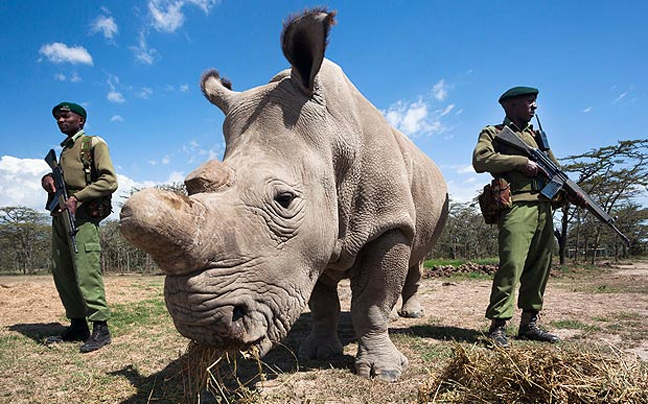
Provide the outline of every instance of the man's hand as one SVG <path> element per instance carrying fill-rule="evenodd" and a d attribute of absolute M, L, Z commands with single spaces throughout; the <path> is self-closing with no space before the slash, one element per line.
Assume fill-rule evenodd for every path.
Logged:
<path fill-rule="evenodd" d="M 52 176 L 53 175 L 47 175 L 42 178 L 41 184 L 44 190 L 48 192 L 49 193 L 55 193 L 56 191 L 56 187 L 55 182 Z"/>
<path fill-rule="evenodd" d="M 573 194 L 571 194 L 571 193 L 567 195 L 567 198 L 569 202 L 581 208 L 585 208 L 587 206 L 587 202 L 581 192 L 577 192 Z"/>
<path fill-rule="evenodd" d="M 78 202 L 77 198 L 74 196 L 69 197 L 65 202 L 65 207 L 73 216 L 76 212 Z"/>
<path fill-rule="evenodd" d="M 520 171 L 526 176 L 529 177 L 535 177 L 541 174 L 546 177 L 549 177 L 549 174 L 540 166 L 534 161 L 529 159 L 526 166 Z"/>

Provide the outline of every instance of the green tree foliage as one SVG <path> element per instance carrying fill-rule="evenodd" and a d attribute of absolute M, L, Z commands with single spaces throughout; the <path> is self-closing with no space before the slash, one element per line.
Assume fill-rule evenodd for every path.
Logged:
<path fill-rule="evenodd" d="M 582 154 L 569 156 L 563 159 L 566 163 L 563 167 L 564 171 L 578 174 L 578 183 L 610 216 L 617 217 L 615 224 L 628 237 L 641 233 L 631 227 L 639 225 L 646 225 L 645 221 L 635 221 L 642 211 L 636 201 L 639 197 L 645 196 L 648 189 L 648 139 L 620 141 L 615 145 L 607 146 L 591 150 Z M 570 245 L 575 257 L 584 253 L 590 257 L 593 264 L 598 253 L 614 251 L 615 257 L 626 256 L 630 253 L 616 236 L 590 214 L 575 207 L 566 206 L 562 211 L 564 215 L 559 239 L 564 246 Z M 631 238 L 631 245 L 646 242 L 646 239 Z M 568 249 L 561 247 L 561 263 L 565 259 L 564 255 Z M 568 233 L 575 233 L 574 237 L 569 238 Z"/>
<path fill-rule="evenodd" d="M 51 231 L 47 221 L 49 216 L 24 206 L 0 208 L 0 244 L 2 252 L 0 256 L 0 270 L 11 272 L 18 271 L 27 274 L 47 268 L 49 264 L 49 258 L 51 246 Z"/>
<path fill-rule="evenodd" d="M 469 259 L 493 257 L 497 255 L 497 227 L 485 224 L 482 216 L 475 202 L 461 203 L 450 201 L 448 217 L 442 236 L 435 246 L 432 255 L 435 258 Z"/>

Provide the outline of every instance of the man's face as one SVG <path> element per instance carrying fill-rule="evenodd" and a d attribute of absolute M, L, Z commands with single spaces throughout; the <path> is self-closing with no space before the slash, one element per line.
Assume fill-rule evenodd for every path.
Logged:
<path fill-rule="evenodd" d="M 537 107 L 536 102 L 536 95 L 519 96 L 509 100 L 505 104 L 505 110 L 508 117 L 512 120 L 526 123 L 530 122 L 534 115 Z"/>
<path fill-rule="evenodd" d="M 60 131 L 65 134 L 71 136 L 75 134 L 82 129 L 86 119 L 79 115 L 74 112 L 68 111 L 59 111 L 55 113 L 55 118 L 59 127 Z"/>

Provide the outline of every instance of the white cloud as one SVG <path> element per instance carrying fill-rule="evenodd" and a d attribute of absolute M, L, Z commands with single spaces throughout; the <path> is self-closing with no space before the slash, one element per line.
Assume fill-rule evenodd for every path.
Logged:
<path fill-rule="evenodd" d="M 625 93 L 621 93 L 613 102 L 613 103 L 617 103 L 623 99 L 628 95 L 628 92 L 623 92 Z"/>
<path fill-rule="evenodd" d="M 131 49 L 135 55 L 136 61 L 145 64 L 151 65 L 159 58 L 159 54 L 155 48 L 149 48 L 147 41 L 146 32 L 140 32 L 137 46 L 132 46 Z"/>
<path fill-rule="evenodd" d="M 0 157 L 0 207 L 23 206 L 46 214 L 45 205 L 48 196 L 41 186 L 41 177 L 51 170 L 43 159 L 24 159 L 5 155 Z M 172 172 L 166 182 L 142 181 L 137 181 L 121 174 L 117 173 L 118 183 L 118 189 L 113 195 L 113 212 L 108 219 L 117 220 L 119 216 L 120 206 L 131 194 L 133 189 L 142 189 L 175 182 L 183 182 L 185 175 L 180 172 Z"/>
<path fill-rule="evenodd" d="M 164 156 L 162 160 L 161 159 L 161 164 L 166 165 L 168 165 L 169 164 L 171 160 L 170 156 Z"/>
<path fill-rule="evenodd" d="M 448 94 L 447 87 L 445 83 L 444 79 L 442 79 L 434 85 L 432 89 L 432 93 L 435 99 L 441 101 L 445 100 Z"/>
<path fill-rule="evenodd" d="M 457 173 L 462 174 L 474 174 L 476 173 L 472 165 L 473 164 L 470 164 L 465 166 L 457 168 Z"/>
<path fill-rule="evenodd" d="M 56 42 L 50 44 L 44 45 L 40 48 L 39 53 L 46 57 L 50 62 L 58 64 L 67 62 L 73 64 L 82 64 L 93 65 L 93 61 L 92 57 L 86 49 L 80 46 L 70 47 L 62 43 Z"/>
<path fill-rule="evenodd" d="M 119 30 L 117 25 L 113 17 L 109 17 L 101 15 L 95 19 L 91 26 L 91 34 L 95 34 L 101 32 L 105 39 L 112 40 Z"/>
<path fill-rule="evenodd" d="M 58 73 L 54 75 L 54 78 L 59 81 L 65 81 L 69 80 L 70 82 L 75 83 L 82 81 L 81 77 L 75 72 L 74 71 L 70 77 L 68 77 L 62 73 Z"/>
<path fill-rule="evenodd" d="M 439 119 L 441 113 L 430 114 L 426 103 L 421 97 L 418 101 L 410 103 L 405 101 L 398 101 L 390 106 L 387 111 L 382 111 L 388 122 L 409 137 L 414 137 L 424 135 L 430 135 L 443 132 L 444 128 Z"/>
<path fill-rule="evenodd" d="M 454 104 L 451 104 L 447 106 L 441 111 L 440 110 L 439 116 L 444 116 L 448 114 L 453 110 L 455 106 Z"/>
<path fill-rule="evenodd" d="M 186 176 L 185 174 L 181 172 L 173 171 L 169 176 L 165 184 L 169 184 L 173 183 L 184 182 Z"/>
<path fill-rule="evenodd" d="M 481 191 L 484 184 L 489 180 L 486 178 L 476 177 L 472 177 L 459 183 L 453 180 L 448 180 L 447 183 L 449 196 L 453 201 L 463 203 L 472 201 Z"/>
<path fill-rule="evenodd" d="M 217 0 L 149 0 L 148 7 L 151 19 L 151 24 L 153 28 L 160 32 L 169 33 L 173 33 L 185 23 L 185 17 L 182 8 L 187 5 L 193 5 L 202 9 L 207 15 L 213 6 L 217 4 Z"/>
<path fill-rule="evenodd" d="M 587 113 L 591 112 L 592 108 L 591 106 L 586 108 L 581 112 L 585 113 Z"/>
<path fill-rule="evenodd" d="M 381 111 L 389 123 L 411 138 L 439 134 L 447 131 L 447 127 L 442 123 L 442 119 L 452 113 L 455 109 L 455 104 L 450 104 L 446 105 L 441 108 L 432 107 L 440 101 L 445 101 L 448 96 L 448 90 L 452 88 L 442 79 L 433 85 L 432 89 L 426 96 L 419 96 L 417 101 L 413 102 L 402 100 L 396 102 L 389 106 L 387 110 Z M 458 115 L 462 113 L 461 108 L 453 115 Z"/>
<path fill-rule="evenodd" d="M 118 115 L 115 115 L 111 117 L 110 121 L 113 122 L 123 122 L 124 120 L 122 116 Z"/>
<path fill-rule="evenodd" d="M 110 89 L 107 95 L 107 99 L 111 102 L 118 103 L 124 103 L 125 99 L 122 93 L 118 91 L 116 87 L 119 83 L 119 79 L 117 76 L 109 75 L 107 82 Z"/>
<path fill-rule="evenodd" d="M 118 103 L 124 103 L 125 99 L 121 92 L 114 91 L 110 91 L 107 95 L 107 99 L 111 102 Z"/>
<path fill-rule="evenodd" d="M 179 91 L 185 93 L 183 92 L 188 92 L 189 90 L 189 86 L 186 84 L 184 84 L 180 86 Z"/>
<path fill-rule="evenodd" d="M 153 91 L 152 89 L 147 87 L 143 87 L 137 94 L 137 97 L 144 99 L 149 99 Z"/>
<path fill-rule="evenodd" d="M 22 159 L 5 155 L 0 158 L 0 207 L 17 206 L 23 206 L 45 212 L 44 206 L 47 199 L 47 194 L 42 188 L 40 184 L 42 176 L 50 171 L 48 166 L 43 159 Z"/>

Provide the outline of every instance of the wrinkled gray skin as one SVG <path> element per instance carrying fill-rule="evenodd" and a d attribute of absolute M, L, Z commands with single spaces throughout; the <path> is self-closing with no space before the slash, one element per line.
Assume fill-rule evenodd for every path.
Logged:
<path fill-rule="evenodd" d="M 268 84 L 242 92 L 233 92 L 216 71 L 206 72 L 200 85 L 206 97 L 225 113 L 224 134 L 227 147 L 223 162 L 209 160 L 185 179 L 189 197 L 150 188 L 134 194 L 121 210 L 121 233 L 135 245 L 149 253 L 166 274 L 165 293 L 167 307 L 180 333 L 198 342 L 234 351 L 257 346 L 263 355 L 283 339 L 308 303 L 312 312 L 313 326 L 310 336 L 300 345 L 301 358 L 324 358 L 343 352 L 336 331 L 340 315 L 337 282 L 349 277 L 352 291 L 351 315 L 358 342 L 356 369 L 359 375 L 395 381 L 407 365 L 407 358 L 396 349 L 388 335 L 389 314 L 402 293 L 404 314 L 417 315 L 421 309 L 416 298 L 422 260 L 440 234 L 447 214 L 447 187 L 439 170 L 410 140 L 388 124 L 379 111 L 359 93 L 337 65 L 323 58 L 327 39 L 334 14 L 318 8 L 291 18 L 283 27 L 282 48 L 292 68 L 278 74 Z"/>

